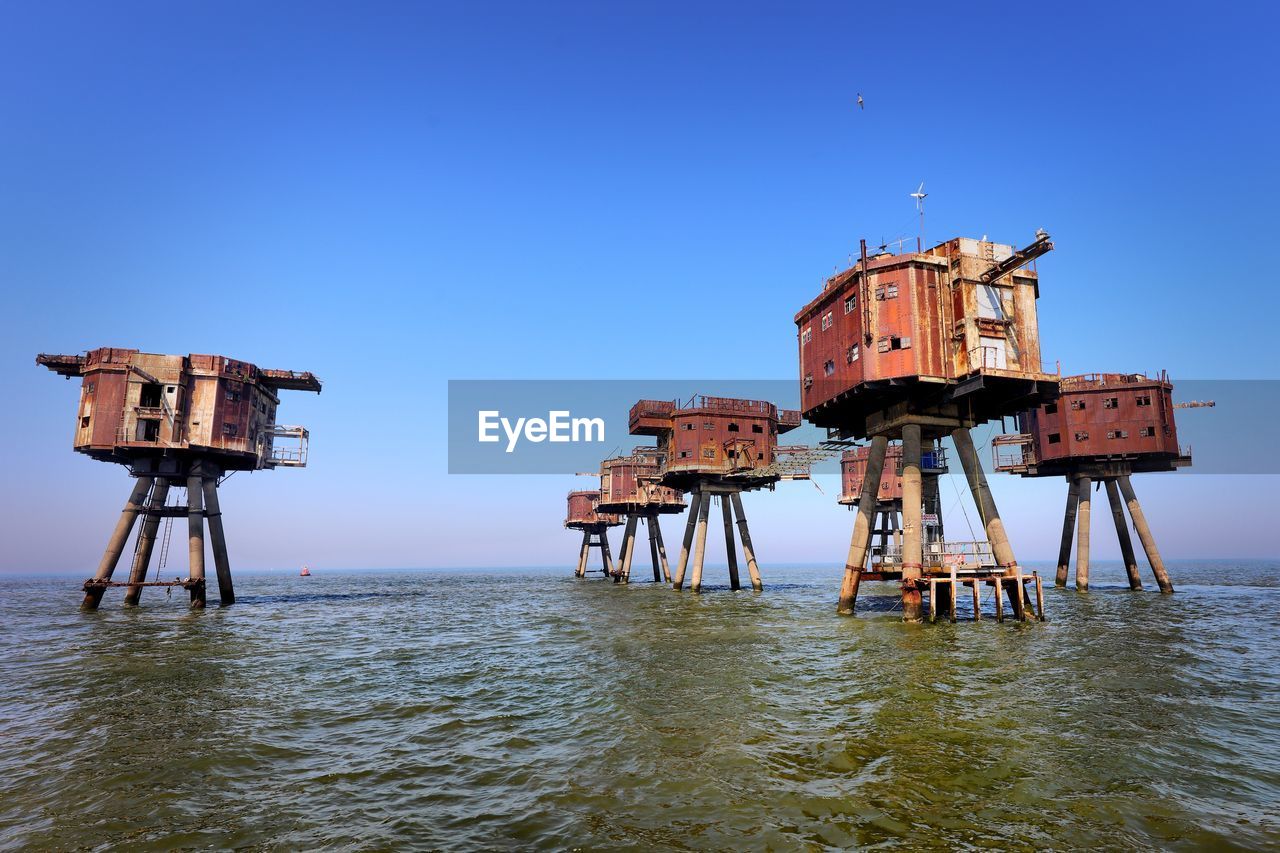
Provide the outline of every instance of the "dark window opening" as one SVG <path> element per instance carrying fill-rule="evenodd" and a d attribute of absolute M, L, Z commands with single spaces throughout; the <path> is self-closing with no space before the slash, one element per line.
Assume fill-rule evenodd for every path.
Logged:
<path fill-rule="evenodd" d="M 85 428 L 89 427 L 90 423 L 90 416 L 83 416 L 81 419 L 81 428 Z"/>
<path fill-rule="evenodd" d="M 708 459 L 714 459 L 716 455 L 715 448 L 705 448 L 703 451 L 703 456 Z"/>
<path fill-rule="evenodd" d="M 1075 441 L 1081 441 L 1079 442 L 1087 441 L 1089 437 L 1088 431 L 1078 431 L 1074 433 L 1074 437 Z"/>
<path fill-rule="evenodd" d="M 1141 428 L 1140 433 L 1140 437 L 1155 437 L 1155 430 L 1154 426 L 1146 426 Z"/>
<path fill-rule="evenodd" d="M 176 386 L 167 386 L 166 389 L 166 393 L 171 394 L 175 392 L 176 390 Z"/>
<path fill-rule="evenodd" d="M 686 450 L 679 452 L 679 458 L 690 458 L 691 452 Z"/>
<path fill-rule="evenodd" d="M 727 431 L 730 432 L 739 432 L 739 425 L 732 422 L 728 424 Z"/>
<path fill-rule="evenodd" d="M 1128 432 L 1125 430 L 1112 430 L 1107 433 L 1108 439 L 1124 439 L 1128 437 Z"/>
<path fill-rule="evenodd" d="M 224 422 L 222 430 L 224 436 L 235 437 L 238 433 L 238 428 L 237 424 L 230 422 Z"/>
<path fill-rule="evenodd" d="M 145 408 L 157 408 L 161 406 L 162 392 L 162 385 L 147 383 L 141 386 L 139 405 Z"/>
<path fill-rule="evenodd" d="M 158 441 L 160 428 L 160 421 L 157 419 L 140 419 L 137 423 L 135 438 L 139 441 L 154 442 Z"/>
<path fill-rule="evenodd" d="M 757 456 L 757 460 L 763 460 L 764 456 L 763 452 L 758 452 Z"/>
<path fill-rule="evenodd" d="M 1137 397 L 1136 400 L 1136 405 L 1140 407 L 1149 406 L 1151 405 L 1151 399 L 1150 395 L 1145 394 Z"/>
<path fill-rule="evenodd" d="M 1044 413 L 1047 415 L 1052 414 L 1056 414 L 1058 410 L 1056 403 L 1048 403 L 1044 408 Z"/>
<path fill-rule="evenodd" d="M 1109 397 L 1104 399 L 1104 409 L 1114 409 L 1118 407 L 1118 397 Z"/>
<path fill-rule="evenodd" d="M 694 423 L 681 423 L 681 429 L 686 430 L 693 430 L 697 427 Z"/>
<path fill-rule="evenodd" d="M 227 389 L 225 393 L 226 400 L 232 402 L 238 402 L 241 398 L 241 393 L 239 390 Z"/>
<path fill-rule="evenodd" d="M 1086 405 L 1084 399 L 1073 399 L 1070 403 L 1070 408 L 1073 410 L 1086 410 Z"/>
<path fill-rule="evenodd" d="M 856 308 L 857 300 L 856 294 L 848 296 L 844 301 L 844 312 L 846 315 L 853 312 Z"/>
<path fill-rule="evenodd" d="M 835 364 L 833 360 L 827 360 L 824 364 L 824 375 L 831 376 L 835 371 Z"/>
<path fill-rule="evenodd" d="M 1061 437 L 1060 433 L 1050 433 L 1048 436 L 1048 444 L 1059 444 L 1061 441 Z"/>
<path fill-rule="evenodd" d="M 764 430 L 762 425 L 754 422 L 751 426 L 751 432 L 758 434 L 763 434 Z"/>

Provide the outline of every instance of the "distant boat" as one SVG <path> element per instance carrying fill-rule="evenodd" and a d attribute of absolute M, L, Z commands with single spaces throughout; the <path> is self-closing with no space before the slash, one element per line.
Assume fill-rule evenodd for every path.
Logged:
<path fill-rule="evenodd" d="M 300 576 L 303 577 L 310 577 L 311 573 L 308 567 L 305 565 L 301 567 Z"/>

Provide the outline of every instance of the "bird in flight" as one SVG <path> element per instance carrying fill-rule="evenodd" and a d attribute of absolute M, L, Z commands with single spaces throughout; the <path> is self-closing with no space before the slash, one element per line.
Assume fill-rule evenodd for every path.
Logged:
<path fill-rule="evenodd" d="M 857 106 L 861 109 L 865 109 L 864 100 L 861 93 L 857 93 Z"/>

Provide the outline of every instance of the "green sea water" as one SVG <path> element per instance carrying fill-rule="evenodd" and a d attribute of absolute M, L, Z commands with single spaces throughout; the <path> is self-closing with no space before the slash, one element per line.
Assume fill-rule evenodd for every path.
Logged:
<path fill-rule="evenodd" d="M 80 613 L 74 579 L 0 577 L 0 849 L 753 849 L 940 848 L 1275 849 L 1280 842 L 1280 563 L 1170 563 L 1178 594 L 1130 593 L 1115 565 L 1099 565 L 1089 594 L 1047 588 L 1047 624 L 901 624 L 889 584 L 866 584 L 856 618 L 834 616 L 838 571 L 765 566 L 764 594 L 713 586 L 699 596 L 644 582 L 622 587 L 562 570 L 287 573 L 239 574 L 235 607 L 190 613 L 181 599 L 147 589 L 142 608 L 125 611 L 114 589 L 98 613 Z"/>

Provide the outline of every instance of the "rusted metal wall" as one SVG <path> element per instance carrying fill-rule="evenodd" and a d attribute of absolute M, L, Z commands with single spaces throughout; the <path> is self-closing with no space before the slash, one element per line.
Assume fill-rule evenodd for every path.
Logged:
<path fill-rule="evenodd" d="M 632 407 L 630 419 L 632 433 L 658 436 L 657 450 L 664 458 L 663 473 L 722 475 L 773 465 L 778 435 L 800 426 L 799 411 L 781 410 L 767 401 L 702 396 L 683 405 L 662 401 L 641 401 Z"/>
<path fill-rule="evenodd" d="M 859 500 L 865 474 L 870 447 L 860 447 L 843 452 L 841 459 L 842 489 L 838 502 L 842 504 L 853 504 Z M 885 461 L 877 496 L 878 501 L 902 500 L 902 444 L 891 444 L 887 449 Z"/>
<path fill-rule="evenodd" d="M 612 512 L 633 512 L 649 510 L 675 512 L 686 506 L 679 492 L 672 488 L 659 485 L 658 480 L 661 475 L 661 459 L 655 452 L 647 455 L 635 455 L 604 460 L 601 467 L 601 485 L 599 507 Z"/>
<path fill-rule="evenodd" d="M 1162 377 L 1154 379 L 1138 374 L 1091 374 L 1063 378 L 1059 398 L 1020 416 L 1020 430 L 1032 436 L 1033 457 L 1041 463 L 1111 457 L 1179 456 L 1179 449 L 1172 398 L 1172 384 Z"/>

